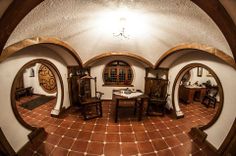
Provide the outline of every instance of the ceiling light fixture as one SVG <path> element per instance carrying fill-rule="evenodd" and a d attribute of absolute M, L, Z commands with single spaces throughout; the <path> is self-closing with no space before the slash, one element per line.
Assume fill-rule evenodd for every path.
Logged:
<path fill-rule="evenodd" d="M 122 17 L 121 16 L 119 23 L 120 27 L 119 25 L 119 29 L 120 29 L 118 33 L 113 33 L 113 36 L 116 37 L 120 38 L 121 39 L 129 39 L 129 35 L 127 35 L 125 30 L 127 29 L 125 29 L 126 23 L 126 18 Z"/>

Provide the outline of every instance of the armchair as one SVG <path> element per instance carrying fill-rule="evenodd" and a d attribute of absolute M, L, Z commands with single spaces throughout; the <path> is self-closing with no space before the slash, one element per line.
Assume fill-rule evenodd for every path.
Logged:
<path fill-rule="evenodd" d="M 153 96 L 149 97 L 149 99 L 147 109 L 147 115 L 159 115 L 164 116 L 165 112 L 165 108 L 167 101 L 167 97 L 168 99 L 169 94 L 165 94 L 167 95 L 161 97 L 155 96 Z"/>
<path fill-rule="evenodd" d="M 208 88 L 205 96 L 204 97 L 202 101 L 202 104 L 206 105 L 206 107 L 208 107 L 212 104 L 215 109 L 215 106 L 217 101 L 216 97 L 218 93 L 219 89 L 217 86 L 212 87 L 212 86 Z"/>
<path fill-rule="evenodd" d="M 93 119 L 93 118 L 102 117 L 102 105 L 101 98 L 103 94 L 103 93 L 97 91 L 96 81 L 96 77 L 94 77 L 94 78 L 88 75 L 86 75 L 78 79 L 77 84 L 78 82 L 78 104 L 81 108 L 82 114 L 84 118 L 84 120 Z M 91 87 L 91 84 L 94 84 L 94 87 Z M 92 94 L 92 90 L 93 88 L 94 92 Z M 93 79 L 94 83 L 91 82 Z"/>

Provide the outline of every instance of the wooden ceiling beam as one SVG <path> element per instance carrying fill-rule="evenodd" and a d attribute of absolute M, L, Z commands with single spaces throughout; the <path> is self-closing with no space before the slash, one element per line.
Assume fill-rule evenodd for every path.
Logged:
<path fill-rule="evenodd" d="M 9 37 L 13 31 L 23 18 L 34 8 L 44 0 L 14 0 L 9 6 L 5 12 L 4 13 L 0 20 L 0 55 Z"/>
<path fill-rule="evenodd" d="M 230 47 L 233 54 L 235 61 L 236 59 L 236 26 L 233 21 L 232 19 L 219 0 L 190 0 L 198 6 L 206 13 L 207 13 L 216 24 L 224 35 Z"/>

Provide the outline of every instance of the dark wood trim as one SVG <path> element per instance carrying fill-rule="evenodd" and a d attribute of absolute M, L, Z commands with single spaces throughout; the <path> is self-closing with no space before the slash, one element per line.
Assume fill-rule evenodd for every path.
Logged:
<path fill-rule="evenodd" d="M 217 0 L 207 0 L 209 1 L 201 0 L 190 0 L 194 3 L 199 7 L 213 19 L 213 20 L 220 29 L 228 42 L 233 54 L 235 59 L 236 59 L 236 28 L 234 23 L 230 16 L 225 9 L 221 3 Z M 15 28 L 26 15 L 33 9 L 43 1 L 44 0 L 24 0 L 23 2 L 18 0 L 14 0 L 13 2 L 8 8 L 5 12 L 0 20 L 0 55 L 2 52 L 2 50 L 5 44 L 12 32 Z M 86 62 L 85 65 L 89 64 L 93 62 L 92 59 L 91 60 Z M 150 67 L 152 67 L 152 63 L 150 63 Z M 15 19 L 13 20 L 8 20 L 10 19 Z M 157 63 L 156 66 L 158 66 Z"/>
<path fill-rule="evenodd" d="M 196 67 L 202 67 L 208 70 L 212 75 L 215 79 L 218 86 L 219 86 L 219 90 L 220 100 L 218 109 L 213 119 L 207 124 L 203 126 L 197 128 L 202 131 L 210 127 L 216 122 L 220 115 L 222 111 L 224 101 L 224 97 L 223 88 L 221 83 L 218 77 L 213 70 L 209 67 L 203 64 L 199 63 L 191 63 L 182 68 L 177 75 L 174 81 L 172 91 L 172 104 L 175 111 L 176 112 L 174 96 L 175 91 L 178 80 L 182 78 L 183 77 L 179 77 L 188 71 Z"/>
<path fill-rule="evenodd" d="M 134 53 L 124 52 L 105 52 L 90 59 L 86 62 L 84 63 L 84 67 L 90 66 L 94 63 L 100 60 L 105 58 L 109 58 L 113 56 L 120 56 L 124 57 L 131 58 L 148 66 L 149 67 L 153 68 L 154 67 L 152 63 L 146 59 Z"/>
<path fill-rule="evenodd" d="M 36 63 L 41 63 L 48 66 L 51 70 L 51 68 L 55 71 L 58 76 L 60 83 L 62 92 L 61 93 L 61 101 L 60 110 L 63 104 L 64 94 L 64 87 L 61 75 L 57 68 L 54 64 L 47 60 L 41 59 L 36 59 L 29 62 L 24 65 L 23 66 L 17 73 L 14 79 L 11 89 L 11 104 L 13 112 L 16 118 L 20 123 L 23 127 L 32 131 L 36 130 L 38 128 L 32 126 L 25 122 L 19 113 L 16 106 L 15 97 L 16 86 L 17 80 L 19 76 L 25 69 L 30 67 Z"/>
<path fill-rule="evenodd" d="M 195 127 L 191 128 L 191 129 L 189 133 L 191 133 L 189 134 L 196 137 L 200 142 L 204 142 L 207 136 L 207 134 L 203 131 L 198 128 L 198 127 Z"/>
<path fill-rule="evenodd" d="M 29 140 L 32 142 L 35 140 L 33 139 L 35 139 L 39 136 L 45 133 L 46 133 L 44 128 L 40 127 L 42 128 L 38 128 L 33 131 L 29 134 L 28 135 Z"/>
<path fill-rule="evenodd" d="M 214 154 L 214 156 L 221 156 L 219 155 L 218 155 L 218 151 L 211 143 L 206 140 L 203 142 L 205 142 L 207 147 L 206 148 L 210 149 Z"/>
<path fill-rule="evenodd" d="M 47 134 L 44 129 L 45 128 L 37 128 L 36 130 L 32 132 L 28 135 L 29 141 L 24 145 L 23 146 L 19 151 L 18 149 L 17 155 L 21 156 L 26 155 L 27 152 L 30 147 L 33 151 L 32 147 L 37 148 L 41 143 L 43 139 L 44 138 L 48 135 Z"/>
<path fill-rule="evenodd" d="M 102 73 L 102 78 L 104 83 L 103 86 L 114 87 L 131 87 L 133 86 L 132 83 L 134 79 L 134 72 L 131 65 L 125 61 L 119 60 L 113 60 L 109 62 L 108 62 L 105 66 Z M 108 83 L 110 82 L 106 83 L 104 77 L 105 69 L 108 68 L 109 68 L 109 64 L 113 63 L 111 62 L 122 62 L 128 65 L 131 70 L 132 74 L 132 78 L 130 82 L 130 84 L 110 84 Z M 120 70 L 117 70 L 117 74 L 119 71 Z M 115 67 L 118 68 L 120 67 Z M 117 77 L 118 79 L 118 74 Z M 128 76 L 127 74 L 126 76 Z"/>
<path fill-rule="evenodd" d="M 74 58 L 78 64 L 78 65 L 82 67 L 83 65 L 82 61 L 77 52 L 68 44 L 64 42 L 57 38 L 50 37 L 46 37 L 40 36 L 42 37 L 36 37 L 25 39 L 9 46 L 5 48 L 0 56 L 0 63 L 9 57 L 13 54 L 19 52 L 20 50 L 30 46 L 41 44 L 50 44 L 58 46 L 62 48 L 68 52 Z M 1 29 L 0 31 L 1 33 Z"/>
<path fill-rule="evenodd" d="M 110 101 L 111 103 L 112 99 L 102 99 L 102 102 L 109 102 Z"/>
<path fill-rule="evenodd" d="M 230 143 L 230 142 L 235 135 L 236 133 L 236 117 L 234 121 L 234 122 L 230 130 L 225 139 L 218 150 L 219 155 L 223 155 Z"/>
<path fill-rule="evenodd" d="M 219 0 L 190 0 L 197 5 L 206 13 L 207 13 L 216 24 L 224 35 L 232 51 L 234 57 L 236 60 L 236 28 L 235 24 L 230 16 L 227 12 L 224 7 Z"/>
<path fill-rule="evenodd" d="M 0 147 L 2 151 L 3 149 L 2 153 L 3 151 L 5 155 L 14 156 L 16 155 L 16 153 L 9 143 L 2 130 L 0 126 Z"/>
<path fill-rule="evenodd" d="M 186 52 L 186 50 L 189 50 L 203 52 L 211 55 L 215 57 L 216 57 L 224 62 L 235 69 L 236 69 L 236 65 L 235 61 L 232 57 L 220 50 L 209 46 L 207 45 L 196 43 L 185 43 L 183 44 L 177 45 L 177 46 L 170 49 L 161 55 L 157 61 L 154 66 L 155 69 L 159 67 L 161 64 L 161 63 L 165 61 L 168 57 L 177 53 Z"/>
<path fill-rule="evenodd" d="M 9 6 L 5 12 L 4 13 L 0 20 L 0 55 L 1 53 L 3 48 L 6 42 L 11 34 L 15 28 L 28 13 L 43 1 L 44 0 L 14 0 Z"/>

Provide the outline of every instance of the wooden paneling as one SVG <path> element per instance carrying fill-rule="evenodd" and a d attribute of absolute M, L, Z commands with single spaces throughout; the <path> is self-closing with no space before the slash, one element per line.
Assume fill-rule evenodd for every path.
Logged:
<path fill-rule="evenodd" d="M 15 156 L 16 153 L 15 152 L 7 140 L 1 128 L 0 129 L 0 155 L 3 156 L 1 155 L 5 156 L 3 155 L 10 156 Z"/>

